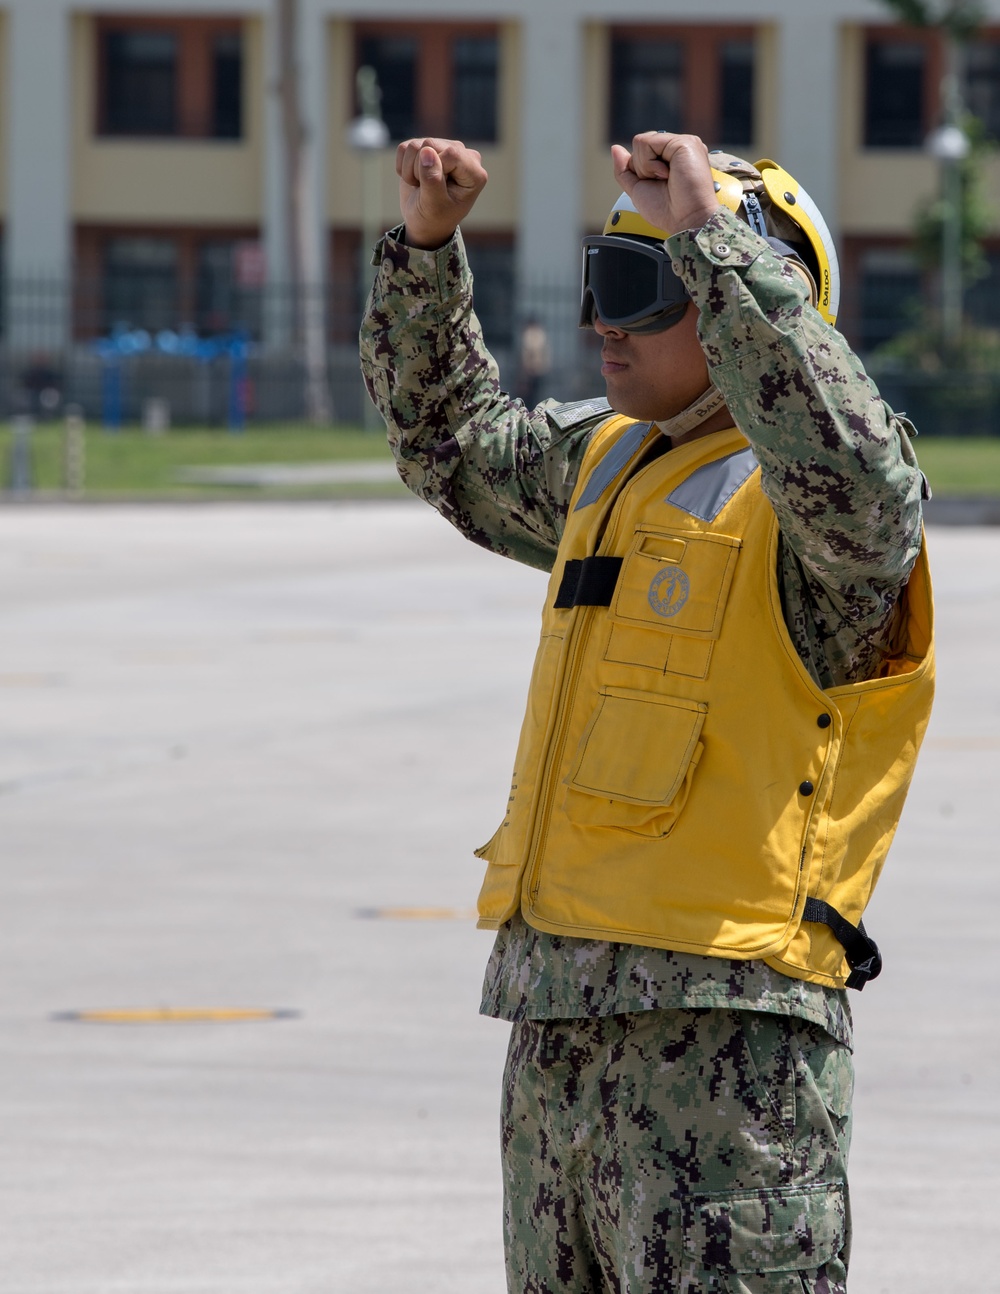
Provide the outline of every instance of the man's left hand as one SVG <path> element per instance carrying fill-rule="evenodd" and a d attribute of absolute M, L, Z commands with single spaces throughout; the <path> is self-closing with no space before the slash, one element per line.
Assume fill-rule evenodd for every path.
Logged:
<path fill-rule="evenodd" d="M 634 137 L 631 152 L 619 145 L 612 146 L 612 158 L 616 178 L 642 216 L 652 225 L 670 235 L 684 230 L 700 228 L 719 208 L 706 145 L 694 135 L 679 135 L 666 132 L 647 132 Z"/>

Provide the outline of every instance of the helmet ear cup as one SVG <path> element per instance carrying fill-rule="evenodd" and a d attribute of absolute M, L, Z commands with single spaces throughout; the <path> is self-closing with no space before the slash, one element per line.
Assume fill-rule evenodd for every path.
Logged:
<path fill-rule="evenodd" d="M 819 296 L 817 286 L 812 275 L 803 263 L 796 257 L 787 257 L 788 262 L 796 273 L 801 277 L 809 292 L 810 304 L 815 308 L 818 303 Z"/>
<path fill-rule="evenodd" d="M 776 249 L 783 255 L 791 255 L 797 270 L 805 269 L 810 285 L 812 302 L 829 324 L 835 324 L 839 303 L 840 284 L 838 259 L 830 232 L 821 214 L 809 195 L 789 173 L 768 158 L 752 163 L 740 157 L 717 150 L 709 154 L 720 200 L 760 233 L 762 223 L 769 239 L 777 239 L 788 246 Z M 726 197 L 735 189 L 738 199 L 735 205 Z M 751 207 L 752 195 L 760 205 Z"/>

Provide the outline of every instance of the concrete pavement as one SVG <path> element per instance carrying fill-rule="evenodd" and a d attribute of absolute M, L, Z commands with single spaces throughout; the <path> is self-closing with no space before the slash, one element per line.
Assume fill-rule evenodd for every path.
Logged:
<path fill-rule="evenodd" d="M 4 508 L 0 514 L 0 648 L 2 875 L 0 902 L 0 1294 L 502 1294 L 496 1106 L 506 1027 L 475 1014 L 489 939 L 467 919 L 481 871 L 470 850 L 490 835 L 502 813 L 545 577 L 475 550 L 424 507 L 406 504 Z M 884 976 L 854 1001 L 858 1028 L 858 1094 L 852 1177 L 857 1238 L 851 1294 L 938 1294 L 943 1288 L 996 1289 L 993 1206 L 998 1184 L 998 1052 L 992 958 L 1000 884 L 991 815 L 1000 766 L 1000 529 L 931 530 L 941 633 L 941 697 L 909 807 L 868 923 L 887 955 Z M 55 1018 L 74 1009 L 153 1007 L 283 1007 L 295 1016 L 261 1023 L 98 1025 Z"/>

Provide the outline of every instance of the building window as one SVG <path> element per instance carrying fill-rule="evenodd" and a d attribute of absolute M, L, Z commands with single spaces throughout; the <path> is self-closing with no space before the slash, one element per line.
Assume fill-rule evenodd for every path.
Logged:
<path fill-rule="evenodd" d="M 262 250 L 254 229 L 217 230 L 202 228 L 163 231 L 153 228 L 116 228 L 80 225 L 76 232 L 75 327 L 78 337 L 105 335 L 117 329 L 143 329 L 154 335 L 161 330 L 192 330 L 203 338 L 240 330 L 256 338 L 260 334 L 263 285 Z"/>
<path fill-rule="evenodd" d="M 106 77 L 106 133 L 116 135 L 173 135 L 177 133 L 177 38 L 174 34 L 151 31 L 108 31 L 105 43 Z"/>
<path fill-rule="evenodd" d="M 205 237 L 197 241 L 194 262 L 194 319 L 196 331 L 203 337 L 241 331 L 252 337 L 260 337 L 262 325 L 262 307 L 265 284 L 263 250 L 259 242 L 253 239 Z"/>
<path fill-rule="evenodd" d="M 103 136 L 241 139 L 243 132 L 243 46 L 240 26 L 230 21 L 191 18 L 174 21 L 138 18 L 102 18 L 98 20 L 98 133 Z"/>
<path fill-rule="evenodd" d="M 984 252 L 988 272 L 966 290 L 964 304 L 967 315 L 971 322 L 980 327 L 1000 329 L 1000 251 L 995 247 Z"/>
<path fill-rule="evenodd" d="M 102 268 L 103 330 L 144 328 L 152 333 L 178 325 L 178 250 L 175 242 L 168 237 L 123 236 L 111 238 L 105 243 Z"/>
<path fill-rule="evenodd" d="M 611 64 L 611 112 L 610 133 L 613 140 L 626 144 L 635 135 L 650 129 L 661 129 L 681 133 L 684 128 L 683 48 L 680 42 L 672 40 L 647 41 L 628 38 L 617 38 L 612 41 Z"/>
<path fill-rule="evenodd" d="M 513 342 L 514 322 L 514 248 L 512 240 L 504 237 L 492 238 L 469 233 L 466 240 L 467 252 L 474 283 L 474 307 L 483 329 L 484 338 L 488 346 L 499 347 L 508 346 Z"/>
<path fill-rule="evenodd" d="M 928 46 L 926 42 L 878 37 L 869 40 L 866 53 L 865 90 L 864 145 L 869 148 L 921 148 L 929 128 L 926 86 L 927 80 Z"/>
<path fill-rule="evenodd" d="M 754 44 L 750 40 L 724 41 L 719 49 L 720 77 L 720 140 L 727 145 L 740 146 L 752 144 L 754 137 L 754 99 L 755 89 Z"/>
<path fill-rule="evenodd" d="M 229 139 L 241 139 L 243 132 L 242 108 L 243 94 L 243 69 L 242 38 L 238 31 L 218 33 L 214 38 L 212 49 L 212 134 L 214 138 Z"/>
<path fill-rule="evenodd" d="M 698 134 L 713 146 L 746 147 L 754 142 L 755 48 L 752 28 L 688 27 L 684 28 L 617 27 L 611 31 L 609 81 L 609 140 L 627 145 L 634 135 L 654 128 Z"/>
<path fill-rule="evenodd" d="M 498 133 L 498 90 L 499 56 L 498 42 L 495 36 L 456 38 L 452 47 L 453 69 L 453 122 L 456 138 L 474 141 L 496 141 Z"/>
<path fill-rule="evenodd" d="M 905 248 L 882 248 L 863 249 L 860 260 L 858 347 L 868 353 L 915 324 L 918 315 L 922 286 L 922 276 L 911 254 Z"/>
<path fill-rule="evenodd" d="M 1000 138 L 1000 43 L 994 40 L 980 40 L 966 47 L 965 99 L 967 110 L 981 121 L 992 138 Z"/>
<path fill-rule="evenodd" d="M 471 143 L 496 143 L 499 133 L 499 88 L 500 66 L 499 39 L 496 27 L 442 23 L 413 24 L 359 24 L 356 29 L 356 67 L 369 66 L 375 70 L 382 96 L 382 114 L 393 141 L 421 135 L 451 137 Z"/>
<path fill-rule="evenodd" d="M 381 93 L 382 116 L 393 140 L 400 140 L 418 135 L 417 122 L 417 69 L 419 54 L 419 42 L 412 36 L 381 37 L 371 36 L 360 40 L 357 65 L 373 67 Z"/>

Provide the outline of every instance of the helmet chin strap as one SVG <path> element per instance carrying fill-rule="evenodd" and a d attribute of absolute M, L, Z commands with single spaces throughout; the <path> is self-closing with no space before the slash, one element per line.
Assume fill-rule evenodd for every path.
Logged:
<path fill-rule="evenodd" d="M 713 385 L 709 385 L 705 392 L 684 410 L 668 420 L 659 421 L 655 424 L 663 435 L 669 438 L 678 437 L 696 428 L 724 407 L 725 400 L 721 391 Z"/>

